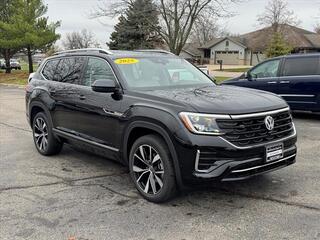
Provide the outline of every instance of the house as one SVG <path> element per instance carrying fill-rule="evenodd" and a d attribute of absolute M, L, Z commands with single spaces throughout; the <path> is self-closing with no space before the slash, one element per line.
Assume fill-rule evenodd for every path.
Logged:
<path fill-rule="evenodd" d="M 203 52 L 200 48 L 200 46 L 195 43 L 186 43 L 184 47 L 179 55 L 181 57 L 185 59 L 193 62 L 196 61 L 200 60 L 203 56 Z"/>
<path fill-rule="evenodd" d="M 211 64 L 217 64 L 217 60 L 222 60 L 223 64 L 234 65 L 255 65 L 266 58 L 263 53 L 266 49 L 272 37 L 272 28 L 268 27 L 253 32 L 233 37 L 225 37 L 213 39 L 199 48 L 202 52 L 202 58 L 209 60 Z M 293 49 L 292 53 L 320 52 L 320 35 L 310 31 L 290 25 L 285 24 L 278 26 L 284 38 Z"/>

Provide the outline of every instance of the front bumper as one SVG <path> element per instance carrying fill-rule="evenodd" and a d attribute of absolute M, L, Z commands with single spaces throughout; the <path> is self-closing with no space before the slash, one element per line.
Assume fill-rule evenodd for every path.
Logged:
<path fill-rule="evenodd" d="M 279 169 L 285 167 L 294 163 L 296 156 L 296 146 L 294 145 L 284 150 L 284 157 L 276 161 L 268 162 L 265 161 L 265 155 L 263 154 L 254 158 L 251 158 L 240 161 L 235 161 L 231 160 L 221 161 L 214 167 L 210 170 L 205 172 L 203 171 L 194 171 L 194 176 L 198 178 L 209 179 L 216 179 L 222 181 L 230 181 L 241 180 L 249 178 L 253 176 L 265 173 Z"/>
<path fill-rule="evenodd" d="M 297 149 L 296 144 L 297 138 L 295 128 L 294 133 L 288 137 L 271 142 L 249 147 L 240 148 L 220 138 L 209 138 L 201 136 L 197 136 L 192 139 L 194 140 L 193 145 L 179 144 L 178 150 L 178 154 L 183 181 L 187 184 L 193 184 L 216 181 L 227 181 L 242 180 L 257 175 L 265 173 L 279 169 L 295 163 Z M 283 158 L 272 162 L 266 162 L 266 146 L 276 143 L 283 143 Z"/>

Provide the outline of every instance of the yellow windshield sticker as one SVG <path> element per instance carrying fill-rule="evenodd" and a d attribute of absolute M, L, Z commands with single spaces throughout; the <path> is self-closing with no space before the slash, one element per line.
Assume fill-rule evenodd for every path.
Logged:
<path fill-rule="evenodd" d="M 134 58 L 119 58 L 121 59 L 116 59 L 115 62 L 117 64 L 134 64 L 139 62 L 139 60 Z"/>

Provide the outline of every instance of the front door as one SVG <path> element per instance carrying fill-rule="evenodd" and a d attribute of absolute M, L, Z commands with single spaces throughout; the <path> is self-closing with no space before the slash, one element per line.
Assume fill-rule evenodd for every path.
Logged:
<path fill-rule="evenodd" d="M 248 72 L 248 77 L 244 79 L 241 79 L 235 83 L 237 84 L 235 85 L 251 88 L 267 91 L 275 93 L 278 93 L 278 85 L 279 87 L 278 78 L 278 73 L 281 60 L 282 59 L 275 59 L 273 60 L 267 61 L 260 64 L 255 67 Z"/>
<path fill-rule="evenodd" d="M 87 64 L 84 71 L 82 86 L 80 90 L 81 99 L 78 104 L 78 108 L 81 113 L 76 120 L 80 132 L 82 136 L 102 145 L 116 153 L 120 147 L 119 125 L 119 121 L 122 115 L 120 111 L 121 105 L 121 99 L 113 93 L 108 93 L 94 92 L 90 86 L 97 80 L 112 80 L 118 82 L 111 67 L 105 59 L 94 57 L 89 57 Z"/>

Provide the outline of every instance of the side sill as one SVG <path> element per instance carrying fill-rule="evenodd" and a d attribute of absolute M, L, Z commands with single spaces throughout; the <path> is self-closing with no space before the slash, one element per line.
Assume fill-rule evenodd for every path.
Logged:
<path fill-rule="evenodd" d="M 109 146 L 92 141 L 79 136 L 74 135 L 60 130 L 55 128 L 53 128 L 53 132 L 60 136 L 65 137 L 71 138 L 88 143 L 92 145 L 107 149 L 112 151 L 119 152 L 119 149 Z"/>

